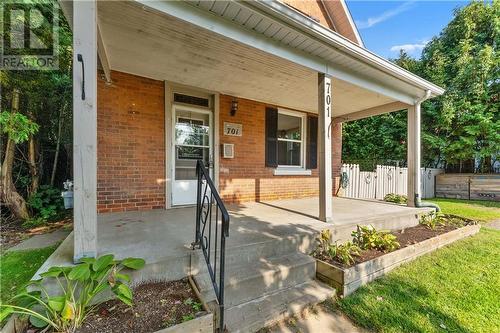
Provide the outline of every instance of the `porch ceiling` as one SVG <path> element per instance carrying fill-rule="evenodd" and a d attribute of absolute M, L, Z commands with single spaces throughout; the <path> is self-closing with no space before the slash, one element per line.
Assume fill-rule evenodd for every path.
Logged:
<path fill-rule="evenodd" d="M 111 69 L 125 72 L 160 80 L 165 80 L 213 91 L 305 111 L 317 113 L 317 72 L 292 62 L 222 36 L 194 25 L 152 10 L 135 2 L 101 1 L 98 4 L 99 25 Z M 333 116 L 340 116 L 393 102 L 393 99 L 338 79 L 333 78 Z"/>

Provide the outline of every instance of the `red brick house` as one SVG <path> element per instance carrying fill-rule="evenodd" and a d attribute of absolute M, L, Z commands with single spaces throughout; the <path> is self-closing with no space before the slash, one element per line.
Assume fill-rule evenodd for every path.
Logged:
<path fill-rule="evenodd" d="M 79 230 L 79 216 L 85 219 L 84 226 L 94 230 L 97 213 L 160 209 L 193 204 L 195 200 L 195 160 L 204 159 L 221 196 L 226 203 L 320 196 L 319 220 L 332 220 L 331 203 L 322 205 L 335 191 L 335 178 L 339 176 L 341 156 L 341 122 L 404 109 L 409 109 L 409 166 L 412 171 L 417 149 L 412 149 L 420 140 L 416 125 L 419 121 L 420 101 L 443 93 L 442 89 L 369 52 L 364 47 L 344 1 L 258 1 L 250 2 L 216 1 L 142 1 L 80 2 L 62 1 L 62 7 L 73 28 L 75 61 L 74 72 L 75 230 Z M 95 241 L 92 246 L 81 244 L 81 253 L 95 253 Z M 411 184 L 410 206 L 419 189 Z M 419 182 L 417 172 L 410 182 Z M 81 97 L 83 89 L 87 95 L 84 101 Z"/>
<path fill-rule="evenodd" d="M 395 111 L 408 110 L 408 194 L 410 207 L 418 206 L 420 185 L 420 102 L 444 93 L 443 89 L 366 50 L 344 1 L 281 1 L 273 0 L 239 1 L 97 1 L 60 1 L 74 33 L 74 233 L 54 257 L 65 261 L 110 252 L 144 257 L 149 265 L 141 277 L 178 278 L 193 273 L 186 244 L 191 243 L 195 218 L 192 206 L 197 200 L 196 162 L 203 161 L 231 217 L 229 248 L 240 255 L 253 248 L 260 257 L 272 256 L 285 243 L 308 254 L 317 231 L 328 227 L 342 240 L 357 223 L 382 223 L 389 228 L 418 223 L 416 209 L 385 204 L 337 198 L 332 200 L 340 170 L 343 122 Z M 247 301 L 230 310 L 233 325 L 238 322 L 241 307 L 254 304 Z M 268 310 L 270 318 L 248 325 L 249 331 L 268 323 L 277 312 Z M 280 241 L 265 249 L 252 245 Z M 275 283 L 273 292 L 285 292 L 281 283 Z"/>

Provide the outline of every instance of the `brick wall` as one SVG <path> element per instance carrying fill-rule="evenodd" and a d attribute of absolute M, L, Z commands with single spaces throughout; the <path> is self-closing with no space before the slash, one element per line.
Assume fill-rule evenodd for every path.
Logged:
<path fill-rule="evenodd" d="M 284 0 L 283 2 L 292 7 L 310 16 L 316 20 L 319 20 L 320 24 L 331 29 L 335 28 L 330 24 L 330 18 L 329 20 L 328 15 L 320 1 L 312 0 Z"/>
<path fill-rule="evenodd" d="M 246 99 L 238 99 L 238 110 L 235 116 L 230 115 L 232 96 L 220 95 L 220 143 L 235 143 L 235 159 L 220 159 L 220 194 L 226 202 L 239 202 L 261 200 L 267 200 L 315 196 L 319 195 L 318 176 L 318 169 L 312 170 L 312 176 L 274 176 L 272 168 L 265 168 L 265 112 L 266 104 Z M 338 176 L 340 170 L 341 148 L 341 125 L 335 125 L 333 129 L 332 139 L 335 141 L 332 147 L 333 171 L 334 177 Z M 223 135 L 223 121 L 243 124 L 243 135 L 239 137 Z"/>
<path fill-rule="evenodd" d="M 98 148 L 98 173 L 97 208 L 100 213 L 109 212 L 165 208 L 165 175 L 164 82 L 118 72 L 112 72 L 113 83 L 107 86 L 103 80 L 98 80 Z"/>
<path fill-rule="evenodd" d="M 138 210 L 145 210 L 165 207 L 165 169 L 164 86 L 163 82 L 118 72 L 112 72 L 113 84 L 107 86 L 103 80 L 98 81 L 98 213 Z M 234 117 L 230 116 L 232 96 L 220 95 L 220 143 L 235 143 L 235 159 L 220 159 L 220 192 L 226 202 L 237 202 L 318 196 L 318 169 L 312 170 L 312 176 L 273 176 L 273 168 L 265 168 L 265 110 L 266 104 L 246 99 L 239 99 L 238 112 Z M 335 125 L 333 129 L 332 137 L 333 141 L 333 176 L 337 177 L 340 171 L 341 149 L 341 125 Z M 223 121 L 243 124 L 243 137 L 223 136 Z"/>

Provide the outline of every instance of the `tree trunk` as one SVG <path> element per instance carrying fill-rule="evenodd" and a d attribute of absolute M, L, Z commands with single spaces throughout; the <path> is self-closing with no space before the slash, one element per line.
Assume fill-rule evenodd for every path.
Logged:
<path fill-rule="evenodd" d="M 11 212 L 16 218 L 24 220 L 29 218 L 29 214 L 25 200 L 17 191 L 14 184 L 12 175 L 15 149 L 15 142 L 8 137 L 4 159 L 0 173 L 1 188 L 0 192 L 1 198 L 1 202 L 7 206 Z M 12 112 L 17 112 L 19 103 L 19 92 L 14 89 L 12 104 Z"/>
<path fill-rule="evenodd" d="M 1 185 L 2 189 L 1 193 L 2 197 L 2 202 L 5 203 L 12 213 L 16 218 L 24 220 L 29 218 L 29 215 L 26 203 L 23 197 L 18 194 L 13 182 L 12 175 L 12 170 L 14 158 L 15 148 L 15 144 L 13 140 L 9 139 L 8 138 L 4 161 L 2 165 L 1 176 Z"/>
<path fill-rule="evenodd" d="M 35 193 L 38 189 L 39 183 L 39 175 L 36 160 L 37 153 L 36 152 L 36 144 L 35 140 L 34 135 L 30 135 L 28 143 L 28 161 L 31 177 L 31 184 L 28 192 L 31 194 Z"/>
<path fill-rule="evenodd" d="M 50 181 L 50 185 L 53 186 L 54 184 L 58 161 L 60 148 L 61 138 L 63 119 L 63 110 L 65 109 L 66 105 L 65 105 L 60 109 L 58 122 L 58 127 L 57 140 L 55 153 L 54 158 L 52 171 Z"/>

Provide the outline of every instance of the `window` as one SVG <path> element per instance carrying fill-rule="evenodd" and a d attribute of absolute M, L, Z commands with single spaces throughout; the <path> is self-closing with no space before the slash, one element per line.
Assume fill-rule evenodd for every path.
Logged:
<path fill-rule="evenodd" d="M 292 111 L 278 110 L 277 133 L 277 161 L 278 167 L 292 167 L 296 168 L 299 167 L 304 168 L 304 139 L 305 135 L 304 126 L 305 121 L 304 120 L 305 116 L 299 113 L 291 112 Z"/>

